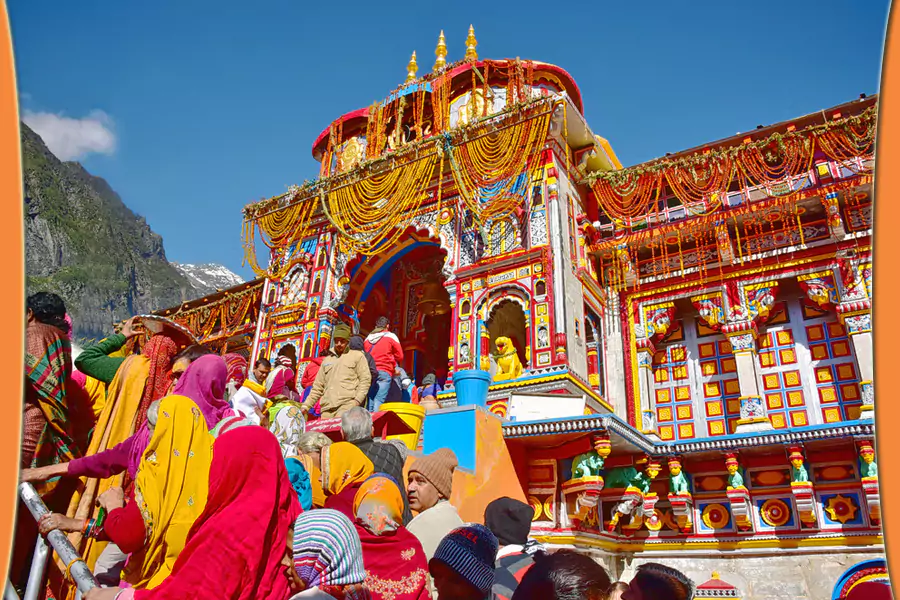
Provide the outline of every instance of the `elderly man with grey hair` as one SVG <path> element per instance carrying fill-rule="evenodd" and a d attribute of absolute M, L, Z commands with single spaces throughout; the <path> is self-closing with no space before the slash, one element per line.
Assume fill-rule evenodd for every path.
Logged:
<path fill-rule="evenodd" d="M 404 510 L 403 519 L 405 525 L 412 518 L 403 484 L 403 469 L 405 460 L 400 451 L 391 443 L 373 440 L 374 429 L 371 413 L 363 407 L 359 406 L 350 409 L 342 415 L 341 420 L 342 432 L 344 440 L 357 446 L 372 462 L 376 473 L 384 473 L 395 479 L 401 489 L 404 502 Z"/>

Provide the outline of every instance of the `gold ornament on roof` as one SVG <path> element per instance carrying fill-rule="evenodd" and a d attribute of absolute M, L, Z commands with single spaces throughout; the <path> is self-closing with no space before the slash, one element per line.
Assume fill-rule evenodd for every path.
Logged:
<path fill-rule="evenodd" d="M 477 50 L 476 52 L 477 42 L 474 32 L 474 27 L 470 24 L 468 35 L 466 42 L 466 50 L 465 59 L 474 61 L 478 59 Z"/>
<path fill-rule="evenodd" d="M 447 48 L 445 40 L 445 36 L 443 30 L 441 30 L 437 46 L 435 52 L 437 58 L 433 67 L 433 72 L 437 73 L 439 70 L 443 69 L 446 65 Z"/>
<path fill-rule="evenodd" d="M 416 52 L 414 51 L 409 62 L 407 67 L 408 73 L 406 80 L 407 83 L 411 82 L 416 80 L 416 75 L 418 66 L 416 60 Z"/>

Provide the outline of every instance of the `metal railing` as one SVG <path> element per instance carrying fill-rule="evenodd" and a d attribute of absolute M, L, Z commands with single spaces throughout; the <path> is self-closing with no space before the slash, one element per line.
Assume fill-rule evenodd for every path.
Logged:
<path fill-rule="evenodd" d="M 62 563 L 69 565 L 69 575 L 77 587 L 76 600 L 80 600 L 81 596 L 89 590 L 99 585 L 87 565 L 63 532 L 55 529 L 48 533 L 45 540 L 43 536 L 38 536 L 23 600 L 37 600 L 41 591 L 47 566 L 50 556 L 50 546 L 56 552 Z M 30 483 L 20 483 L 19 494 L 32 516 L 37 522 L 44 515 L 50 512 L 34 488 Z M 11 583 L 7 580 L 3 598 L 7 600 L 20 600 L 18 595 Z"/>

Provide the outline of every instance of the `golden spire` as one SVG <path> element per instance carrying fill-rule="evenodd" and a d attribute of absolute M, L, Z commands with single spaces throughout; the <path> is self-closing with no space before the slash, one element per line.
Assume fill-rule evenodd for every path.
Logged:
<path fill-rule="evenodd" d="M 414 51 L 409 62 L 407 67 L 408 71 L 408 74 L 406 79 L 406 83 L 408 83 L 416 80 L 416 75 L 418 66 L 416 60 L 416 52 Z"/>
<path fill-rule="evenodd" d="M 466 42 L 466 49 L 465 60 L 477 60 L 478 57 L 476 49 L 477 43 L 474 32 L 474 27 L 470 24 L 468 35 Z"/>
<path fill-rule="evenodd" d="M 447 46 L 446 48 L 445 36 L 443 30 L 441 30 L 437 46 L 435 52 L 436 60 L 432 71 L 436 73 L 446 66 Z"/>

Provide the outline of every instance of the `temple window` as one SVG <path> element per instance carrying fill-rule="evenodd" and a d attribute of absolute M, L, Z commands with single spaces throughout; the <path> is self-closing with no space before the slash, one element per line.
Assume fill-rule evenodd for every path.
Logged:
<path fill-rule="evenodd" d="M 546 295 L 546 283 L 542 278 L 536 282 L 535 287 L 535 295 L 539 297 Z"/>
<path fill-rule="evenodd" d="M 314 294 L 317 294 L 321 292 L 321 275 L 317 275 L 313 285 L 312 292 L 310 293 Z"/>
<path fill-rule="evenodd" d="M 305 298 L 307 277 L 304 269 L 298 267 L 287 279 L 284 288 L 285 289 L 284 296 L 282 303 L 285 306 L 291 306 L 297 304 Z"/>
<path fill-rule="evenodd" d="M 758 357 L 762 387 L 760 391 L 772 426 L 777 429 L 810 425 L 810 416 L 807 410 L 808 400 L 804 389 L 801 364 L 797 349 L 803 345 L 803 334 L 802 317 L 793 313 L 799 304 L 795 300 L 791 302 L 779 302 L 772 307 L 765 329 L 761 328 L 758 340 Z"/>
<path fill-rule="evenodd" d="M 309 320 L 313 320 L 317 318 L 318 310 L 318 305 L 316 302 L 312 302 L 309 307 L 307 319 Z"/>
<path fill-rule="evenodd" d="M 306 338 L 308 339 L 304 342 L 302 356 L 305 359 L 311 357 L 312 353 L 313 342 L 312 338 Z"/>

